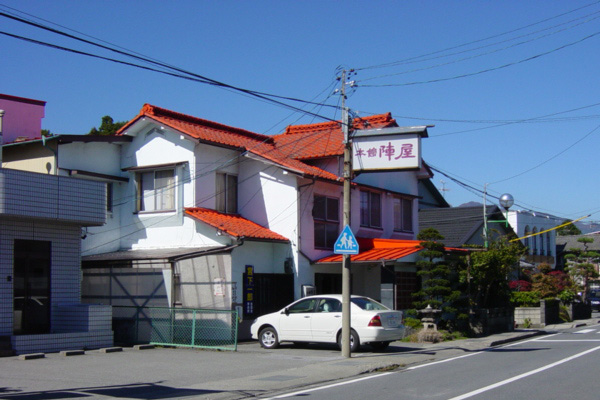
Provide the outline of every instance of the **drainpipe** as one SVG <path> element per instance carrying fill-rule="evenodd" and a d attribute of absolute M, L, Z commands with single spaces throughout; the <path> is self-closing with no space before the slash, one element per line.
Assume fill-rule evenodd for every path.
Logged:
<path fill-rule="evenodd" d="M 0 110 L 0 169 L 2 166 L 2 154 L 3 138 L 3 134 L 2 123 L 4 114 L 4 110 Z"/>
<path fill-rule="evenodd" d="M 54 175 L 57 175 L 58 154 L 58 151 L 50 147 L 46 144 L 46 138 L 43 134 L 42 136 L 42 143 L 43 147 L 45 147 L 49 150 L 54 154 Z"/>

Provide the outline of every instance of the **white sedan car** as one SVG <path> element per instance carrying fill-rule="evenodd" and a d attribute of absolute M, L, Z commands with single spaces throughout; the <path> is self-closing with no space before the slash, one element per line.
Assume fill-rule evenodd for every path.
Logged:
<path fill-rule="evenodd" d="M 271 349 L 278 347 L 281 342 L 306 343 L 310 342 L 337 343 L 341 348 L 342 312 L 342 295 L 317 295 L 302 298 L 277 312 L 261 316 L 254 321 L 251 327 L 252 338 L 258 340 L 263 348 Z M 369 344 L 377 350 L 385 349 L 391 341 L 402 339 L 404 334 L 403 315 L 401 311 L 395 311 L 367 297 L 357 296 L 351 296 L 351 340 L 350 345 L 351 351 L 355 351 L 362 344 Z"/>

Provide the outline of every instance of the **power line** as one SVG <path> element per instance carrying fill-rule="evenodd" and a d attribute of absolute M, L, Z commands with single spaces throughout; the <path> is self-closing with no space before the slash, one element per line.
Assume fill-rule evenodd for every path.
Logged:
<path fill-rule="evenodd" d="M 261 99 L 268 102 L 279 105 L 326 120 L 331 121 L 331 119 L 320 115 L 305 111 L 301 109 L 281 101 L 282 100 L 311 104 L 307 101 L 291 97 L 272 94 L 242 88 L 215 80 L 168 64 L 114 48 L 72 35 L 50 27 L 12 15 L 0 11 L 1 16 L 26 24 L 94 46 L 148 63 L 191 76 L 196 79 L 190 79 L 198 82 L 239 92 Z M 186 79 L 184 75 L 175 74 L 160 70 L 122 61 L 67 48 L 5 32 L 0 32 L 1 33 L 14 38 L 28 41 L 32 43 L 48 46 L 56 49 L 106 60 L 140 68 L 156 72 L 165 73 L 169 75 Z M 322 106 L 335 107 L 325 104 L 318 104 Z"/>
<path fill-rule="evenodd" d="M 499 183 L 504 182 L 523 175 L 529 172 L 538 168 L 556 158 L 563 154 L 572 148 L 576 145 L 584 140 L 595 132 L 600 128 L 600 124 L 593 129 L 578 140 L 563 150 L 557 153 L 551 157 L 540 163 L 522 172 L 504 179 L 491 183 Z"/>
<path fill-rule="evenodd" d="M 497 49 L 463 58 L 429 66 L 407 70 L 395 73 L 385 74 L 360 80 L 362 82 L 369 81 L 386 77 L 395 76 L 427 70 L 436 68 L 474 59 L 527 44 L 574 28 L 593 21 L 600 17 L 596 16 L 572 26 L 542 35 Z M 475 49 L 471 49 L 423 60 L 419 60 L 418 62 L 429 61 L 437 58 L 448 57 L 477 50 L 482 48 L 489 47 L 509 41 L 511 41 L 563 25 L 600 13 L 600 10 L 591 14 L 551 27 L 547 28 L 511 39 L 486 45 Z"/>
<path fill-rule="evenodd" d="M 355 70 L 362 70 L 388 67 L 397 65 L 400 63 L 404 63 L 433 55 L 438 54 L 459 48 L 482 42 L 499 37 L 523 30 L 561 17 L 598 4 L 600 1 L 596 1 L 577 8 L 537 22 L 530 24 L 508 31 L 498 34 L 454 46 L 444 49 L 431 52 L 397 61 L 389 63 L 385 63 L 361 68 L 355 68 Z"/>
<path fill-rule="evenodd" d="M 421 81 L 416 81 L 403 83 L 387 84 L 381 84 L 377 85 L 375 84 L 359 85 L 362 87 L 370 87 L 374 88 L 379 87 L 396 87 L 417 85 L 424 84 L 436 83 L 470 77 L 495 71 L 510 67 L 534 60 L 559 51 L 600 35 L 600 32 L 596 32 L 580 39 L 566 44 L 545 52 L 540 53 L 523 59 L 508 63 L 502 65 L 481 70 L 474 72 L 442 78 L 433 79 Z"/>

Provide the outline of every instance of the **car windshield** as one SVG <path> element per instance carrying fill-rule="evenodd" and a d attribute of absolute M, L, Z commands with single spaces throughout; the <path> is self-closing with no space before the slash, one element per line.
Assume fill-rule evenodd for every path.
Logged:
<path fill-rule="evenodd" d="M 351 301 L 353 303 L 359 307 L 364 310 L 390 310 L 387 307 L 379 303 L 368 298 L 360 297 L 356 298 L 352 298 Z"/>

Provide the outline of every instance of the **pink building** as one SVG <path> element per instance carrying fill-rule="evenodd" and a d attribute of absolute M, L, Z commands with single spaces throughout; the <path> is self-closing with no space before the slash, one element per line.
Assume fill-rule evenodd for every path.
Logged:
<path fill-rule="evenodd" d="M 2 126 L 3 138 L 3 144 L 11 143 L 23 139 L 29 140 L 41 137 L 41 121 L 45 114 L 45 101 L 36 100 L 8 95 L 0 94 L 0 110 L 4 110 L 4 114 Z"/>

